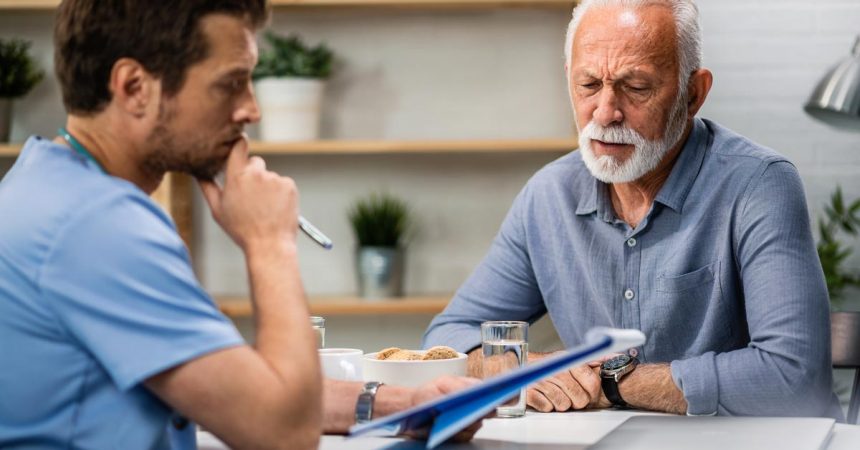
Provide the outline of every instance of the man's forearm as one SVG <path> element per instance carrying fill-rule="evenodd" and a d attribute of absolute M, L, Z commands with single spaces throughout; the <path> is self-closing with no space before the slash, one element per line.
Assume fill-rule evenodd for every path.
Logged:
<path fill-rule="evenodd" d="M 467 364 L 467 370 L 466 375 L 472 377 L 482 379 L 483 375 L 482 362 L 483 362 L 482 349 L 479 347 L 468 353 Z"/>
<path fill-rule="evenodd" d="M 627 376 L 623 378 L 619 384 L 619 391 L 624 401 L 634 408 L 678 414 L 685 414 L 687 410 L 687 404 L 682 392 L 675 384 L 671 374 L 671 367 L 667 364 L 642 364 Z"/>
<path fill-rule="evenodd" d="M 483 378 L 483 359 L 482 348 L 478 347 L 468 353 L 467 366 L 467 376 L 477 378 Z M 528 363 L 531 363 L 552 354 L 553 353 L 535 352 L 528 352 Z"/>
<path fill-rule="evenodd" d="M 323 391 L 323 429 L 325 434 L 345 434 L 351 426 L 355 424 L 355 404 L 364 384 L 360 382 L 344 381 L 325 379 Z M 378 389 L 374 403 L 373 412 L 373 418 L 383 417 L 409 408 L 412 404 L 412 397 L 414 389 L 390 385 L 382 385 Z"/>
<path fill-rule="evenodd" d="M 316 338 L 309 324 L 309 313 L 299 273 L 295 243 L 279 242 L 272 245 L 252 247 L 246 253 L 252 296 L 252 302 L 255 310 L 256 338 L 255 347 L 259 353 L 296 395 L 292 400 L 298 405 L 309 406 L 308 414 L 315 415 L 321 412 L 319 405 L 322 387 L 320 370 L 316 347 Z"/>

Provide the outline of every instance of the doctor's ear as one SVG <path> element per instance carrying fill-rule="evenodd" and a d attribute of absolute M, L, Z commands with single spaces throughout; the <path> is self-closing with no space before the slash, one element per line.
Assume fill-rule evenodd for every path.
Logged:
<path fill-rule="evenodd" d="M 114 63 L 109 80 L 109 91 L 111 92 L 112 100 L 121 110 L 136 117 L 143 117 L 153 106 L 158 107 L 154 99 L 159 99 L 161 90 L 160 80 L 151 75 L 139 62 L 131 58 L 121 58 Z"/>

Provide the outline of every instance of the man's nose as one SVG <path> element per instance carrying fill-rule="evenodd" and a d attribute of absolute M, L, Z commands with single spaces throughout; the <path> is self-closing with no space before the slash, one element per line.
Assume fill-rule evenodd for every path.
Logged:
<path fill-rule="evenodd" d="M 260 119 L 261 115 L 257 100 L 252 87 L 249 87 L 248 95 L 244 96 L 242 101 L 238 106 L 238 107 L 234 114 L 234 121 L 242 123 L 257 123 Z"/>
<path fill-rule="evenodd" d="M 594 112 L 593 117 L 594 122 L 604 127 L 620 123 L 624 120 L 624 116 L 620 108 L 619 99 L 612 86 L 606 86 L 601 91 L 598 98 L 598 105 Z"/>

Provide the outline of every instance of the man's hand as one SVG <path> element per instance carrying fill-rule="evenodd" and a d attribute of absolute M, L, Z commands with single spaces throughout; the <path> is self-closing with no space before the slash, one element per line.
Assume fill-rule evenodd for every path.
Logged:
<path fill-rule="evenodd" d="M 567 411 L 572 409 L 577 410 L 589 408 L 606 408 L 612 405 L 602 393 L 600 375 L 600 366 L 602 360 L 592 362 L 557 374 L 552 377 L 539 382 L 528 389 L 526 400 L 527 405 L 540 412 Z M 529 359 L 533 361 L 548 356 L 548 355 L 530 355 Z"/>
<path fill-rule="evenodd" d="M 199 181 L 199 185 L 216 221 L 245 252 L 256 245 L 264 248 L 279 244 L 295 242 L 298 225 L 298 192 L 293 180 L 267 170 L 264 160 L 257 156 L 249 156 L 247 140 L 243 138 L 233 148 L 225 165 L 224 186 L 220 188 L 214 181 Z"/>
<path fill-rule="evenodd" d="M 471 386 L 480 382 L 480 380 L 474 378 L 470 378 L 447 376 L 443 376 L 414 390 L 411 397 L 411 406 L 417 406 L 435 398 Z M 453 436 L 451 440 L 457 442 L 466 442 L 472 439 L 474 435 L 481 427 L 483 418 Z M 422 430 L 417 432 L 408 433 L 409 436 L 422 439 L 426 439 L 427 435 L 427 430 Z"/>

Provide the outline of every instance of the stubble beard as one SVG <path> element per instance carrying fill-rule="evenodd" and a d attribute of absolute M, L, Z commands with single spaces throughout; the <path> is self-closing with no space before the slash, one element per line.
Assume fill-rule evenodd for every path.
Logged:
<path fill-rule="evenodd" d="M 223 169 L 230 152 L 220 155 L 207 145 L 208 141 L 201 139 L 189 139 L 184 142 L 177 138 L 176 133 L 171 130 L 168 125 L 174 116 L 173 111 L 165 108 L 162 101 L 156 125 L 148 137 L 147 141 L 152 147 L 144 161 L 143 170 L 147 173 L 160 176 L 169 171 L 185 173 L 199 180 L 211 181 Z"/>

